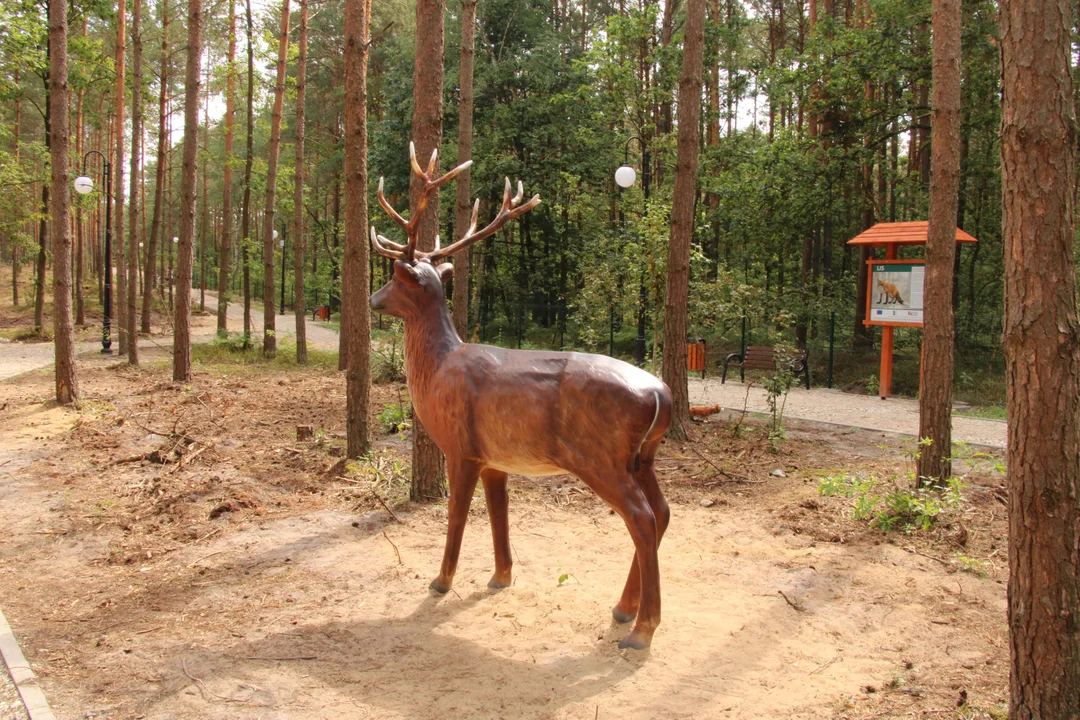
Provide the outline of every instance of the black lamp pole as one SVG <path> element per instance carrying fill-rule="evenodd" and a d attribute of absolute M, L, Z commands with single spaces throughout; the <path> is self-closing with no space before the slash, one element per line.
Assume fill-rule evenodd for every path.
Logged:
<path fill-rule="evenodd" d="M 281 233 L 281 251 L 282 257 L 281 280 L 280 303 L 279 307 L 281 314 L 284 314 L 285 308 L 285 286 L 286 256 L 287 224 L 283 218 L 278 218 L 276 222 L 280 223 Z"/>
<path fill-rule="evenodd" d="M 648 298 L 646 280 L 646 269 L 643 258 L 643 265 L 639 290 L 638 324 L 638 333 L 635 357 L 636 363 L 640 366 L 644 365 L 646 347 L 645 334 L 648 304 Z M 650 195 L 650 157 L 645 143 L 639 136 L 632 136 L 627 139 L 624 148 L 624 164 L 629 166 L 629 145 L 631 141 L 637 140 L 642 150 L 642 184 L 645 203 L 643 214 L 643 219 L 647 219 L 648 209 L 648 202 Z M 644 251 L 646 239 L 643 233 L 642 240 L 642 246 Z"/>
<path fill-rule="evenodd" d="M 103 288 L 104 311 L 102 329 L 102 354 L 111 354 L 111 262 L 111 165 L 105 155 L 95 149 L 85 153 L 83 160 L 83 175 L 86 175 L 87 158 L 92 154 L 96 154 L 101 157 L 103 163 L 105 211 L 105 238 L 103 263 L 104 267 Z"/>

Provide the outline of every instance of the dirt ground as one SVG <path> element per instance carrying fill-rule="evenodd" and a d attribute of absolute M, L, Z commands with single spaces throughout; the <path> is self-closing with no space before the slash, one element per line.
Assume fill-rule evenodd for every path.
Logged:
<path fill-rule="evenodd" d="M 511 537 L 515 559 L 513 587 L 497 592 L 485 588 L 494 564 L 482 492 L 475 500 L 453 593 L 434 598 L 426 587 L 440 565 L 446 506 L 407 503 L 408 441 L 379 428 L 378 413 L 405 393 L 401 385 L 376 386 L 370 420 L 379 433 L 372 454 L 362 463 L 343 462 L 344 382 L 337 372 L 222 365 L 199 367 L 190 385 L 172 384 L 164 350 L 149 349 L 140 370 L 97 356 L 81 360 L 82 407 L 68 410 L 51 405 L 52 375 L 38 370 L 0 384 L 0 603 L 59 718 L 284 718 L 815 718 L 1004 717 L 1008 656 L 1005 640 L 1005 509 L 996 495 L 1003 479 L 983 470 L 968 475 L 964 504 L 945 513 L 930 531 L 884 533 L 853 517 L 849 499 L 820 497 L 819 478 L 842 472 L 903 474 L 910 464 L 908 444 L 889 434 L 789 422 L 787 439 L 774 448 L 754 419 L 735 432 L 731 416 L 698 425 L 691 443 L 665 443 L 658 464 L 673 518 L 660 550 L 664 617 L 649 651 L 619 651 L 616 644 L 630 629 L 609 616 L 631 561 L 632 544 L 621 521 L 574 478 L 511 479 Z M 298 423 L 316 427 L 314 440 L 296 440 Z"/>

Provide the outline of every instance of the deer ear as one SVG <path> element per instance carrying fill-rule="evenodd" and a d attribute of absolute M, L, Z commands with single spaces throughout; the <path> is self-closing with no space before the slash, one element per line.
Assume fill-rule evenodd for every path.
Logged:
<path fill-rule="evenodd" d="M 441 282 L 445 285 L 452 279 L 454 267 L 451 263 L 442 263 L 435 268 L 440 278 Z"/>
<path fill-rule="evenodd" d="M 415 268 L 411 265 L 400 260 L 396 260 L 394 264 L 394 274 L 395 278 L 411 286 L 419 285 L 419 276 Z"/>

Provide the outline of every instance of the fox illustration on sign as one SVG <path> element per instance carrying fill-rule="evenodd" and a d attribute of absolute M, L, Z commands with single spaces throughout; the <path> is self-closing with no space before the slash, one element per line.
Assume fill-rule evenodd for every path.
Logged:
<path fill-rule="evenodd" d="M 896 285 L 879 279 L 877 283 L 881 291 L 878 302 L 880 304 L 887 305 L 891 303 L 904 304 L 903 299 Z"/>

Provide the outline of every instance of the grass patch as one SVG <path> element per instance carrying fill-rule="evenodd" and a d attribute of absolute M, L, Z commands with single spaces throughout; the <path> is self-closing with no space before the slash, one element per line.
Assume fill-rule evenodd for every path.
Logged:
<path fill-rule="evenodd" d="M 338 366 L 338 355 L 336 351 L 322 350 L 308 347 L 308 364 L 300 367 L 296 360 L 296 344 L 289 340 L 279 340 L 274 358 L 266 358 L 263 354 L 261 344 L 256 345 L 249 339 L 246 343 L 243 334 L 235 333 L 223 338 L 219 337 L 210 343 L 192 345 L 192 363 L 204 366 L 224 366 L 275 369 L 296 369 L 302 367 L 336 371 Z"/>
<path fill-rule="evenodd" d="M 1007 421 L 1007 411 L 1004 406 L 996 405 L 988 406 L 972 406 L 962 412 L 956 413 L 957 416 L 996 420 L 1003 421 Z"/>

